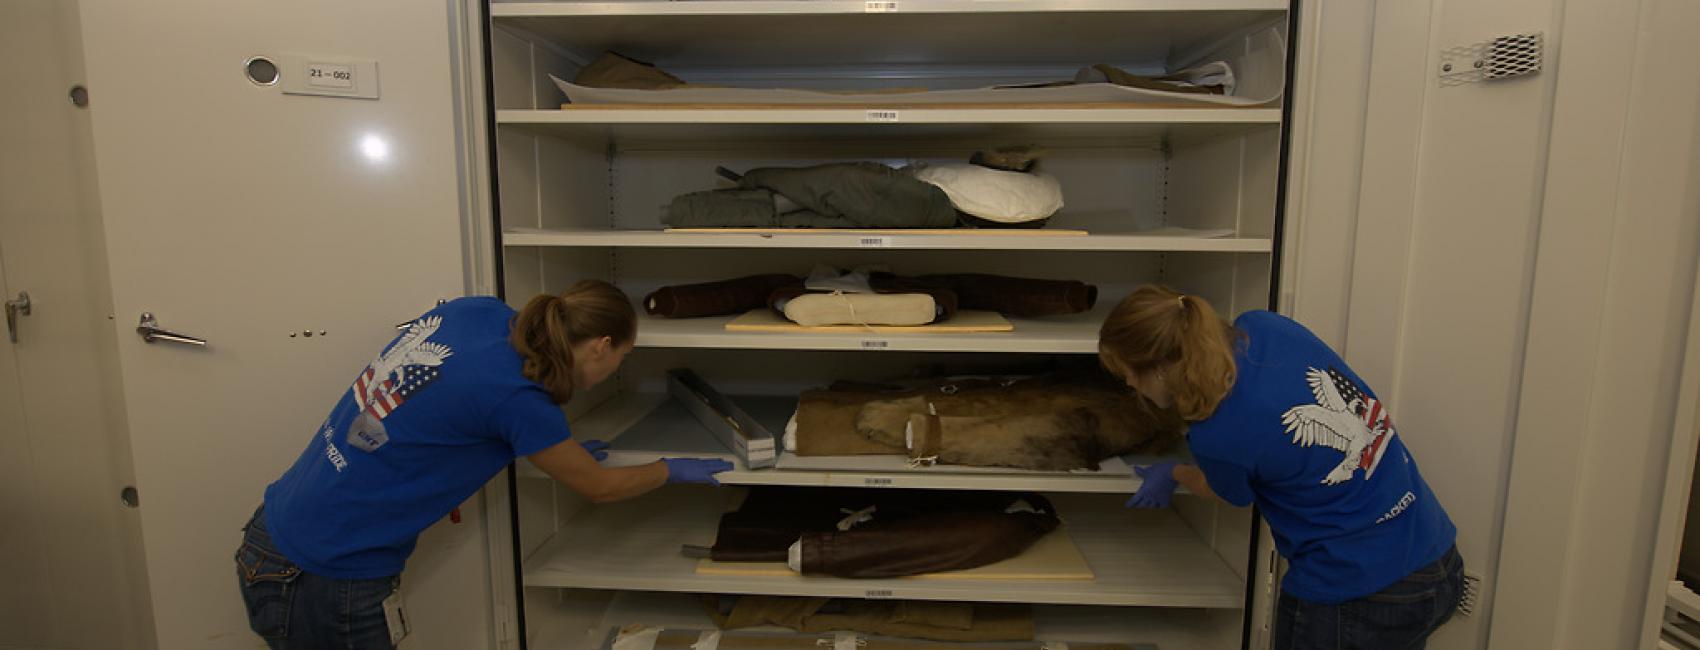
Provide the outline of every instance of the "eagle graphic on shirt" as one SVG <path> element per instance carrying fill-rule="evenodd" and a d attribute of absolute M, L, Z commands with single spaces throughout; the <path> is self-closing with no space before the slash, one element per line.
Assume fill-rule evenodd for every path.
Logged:
<path fill-rule="evenodd" d="M 1306 373 L 1306 379 L 1317 403 L 1294 406 L 1281 416 L 1286 433 L 1292 435 L 1292 443 L 1303 447 L 1326 446 L 1344 453 L 1344 459 L 1320 482 L 1327 485 L 1336 485 L 1352 479 L 1355 470 L 1362 469 L 1366 480 L 1373 475 L 1395 431 L 1389 415 L 1379 401 L 1365 393 L 1351 380 L 1333 367 L 1325 371 L 1312 367 Z"/>
<path fill-rule="evenodd" d="M 410 394 L 423 388 L 439 376 L 437 368 L 454 353 L 449 346 L 427 340 L 441 328 L 442 320 L 441 316 L 430 316 L 413 321 L 392 346 L 375 359 L 356 381 L 353 390 L 362 410 L 380 420 L 386 417 L 403 403 Z"/>

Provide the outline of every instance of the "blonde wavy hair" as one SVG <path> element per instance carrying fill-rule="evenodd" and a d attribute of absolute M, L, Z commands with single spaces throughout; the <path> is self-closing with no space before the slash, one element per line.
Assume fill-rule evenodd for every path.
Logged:
<path fill-rule="evenodd" d="M 1099 356 L 1105 368 L 1124 379 L 1155 373 L 1163 373 L 1177 412 L 1187 421 L 1199 421 L 1211 416 L 1232 387 L 1237 376 L 1233 349 L 1240 335 L 1204 298 L 1180 293 L 1161 285 L 1147 285 L 1141 287 L 1120 302 L 1106 318 L 1100 330 Z"/>

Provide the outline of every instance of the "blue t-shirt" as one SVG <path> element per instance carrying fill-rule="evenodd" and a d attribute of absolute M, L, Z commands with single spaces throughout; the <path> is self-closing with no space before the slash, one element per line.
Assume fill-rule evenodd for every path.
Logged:
<path fill-rule="evenodd" d="M 513 310 L 494 297 L 459 298 L 428 312 L 395 339 L 358 376 L 291 468 L 264 492 L 265 519 L 278 550 L 308 572 L 339 579 L 364 579 L 399 575 L 421 532 L 463 502 L 518 456 L 533 454 L 570 438 L 566 417 L 542 386 L 522 376 L 522 360 L 508 341 Z"/>
<path fill-rule="evenodd" d="M 1211 417 L 1190 426 L 1189 445 L 1211 488 L 1226 501 L 1240 507 L 1256 503 L 1271 527 L 1278 550 L 1290 562 L 1282 590 L 1304 600 L 1332 604 L 1373 594 L 1440 558 L 1453 545 L 1456 531 L 1397 435 L 1388 409 L 1335 352 L 1299 323 L 1265 310 L 1242 314 L 1234 324 L 1245 336 L 1236 353 L 1237 377 L 1234 386 Z"/>

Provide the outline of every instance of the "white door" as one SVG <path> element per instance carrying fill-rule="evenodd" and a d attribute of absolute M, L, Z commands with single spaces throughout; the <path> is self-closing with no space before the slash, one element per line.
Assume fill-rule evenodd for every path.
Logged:
<path fill-rule="evenodd" d="M 138 515 L 120 503 L 121 489 L 129 483 L 130 461 L 111 400 L 117 394 L 105 293 L 92 289 L 102 253 L 95 237 L 99 224 L 92 199 L 93 165 L 88 139 L 88 111 L 71 102 L 71 89 L 83 80 L 76 4 L 52 0 L 11 0 L 0 4 L 0 102 L 0 299 L 14 302 L 12 322 L 0 327 L 0 577 L 0 647 L 106 650 L 148 647 L 146 584 L 140 558 Z M 19 294 L 30 297 L 27 310 Z"/>
<path fill-rule="evenodd" d="M 437 299 L 464 294 L 461 203 L 451 3 L 401 0 L 271 2 L 83 0 L 81 14 L 114 321 L 158 648 L 252 648 L 260 641 L 248 632 L 232 562 L 241 526 L 261 500 L 263 488 L 291 464 L 355 373 L 394 335 L 394 325 L 429 309 Z M 487 639 L 487 569 L 479 550 L 483 537 L 476 520 L 438 533 L 451 559 L 416 556 L 403 587 L 456 605 L 411 614 L 425 628 L 403 647 L 476 648 Z M 328 84 L 377 90 L 377 99 L 284 94 L 283 87 L 306 81 L 306 64 L 319 64 Z M 135 330 L 143 313 L 155 315 L 159 327 L 208 341 L 205 346 L 144 341 Z M 273 86 L 253 82 L 246 61 L 258 55 L 278 63 L 282 79 Z"/>

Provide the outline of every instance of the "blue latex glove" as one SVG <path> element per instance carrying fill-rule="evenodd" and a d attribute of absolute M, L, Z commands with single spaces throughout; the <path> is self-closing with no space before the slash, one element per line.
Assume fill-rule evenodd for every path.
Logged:
<path fill-rule="evenodd" d="M 734 469 L 733 464 L 725 460 L 696 458 L 662 458 L 668 469 L 667 483 L 692 483 L 719 486 L 719 482 L 713 477 L 716 474 Z"/>
<path fill-rule="evenodd" d="M 1144 482 L 1140 488 L 1124 505 L 1130 508 L 1165 508 L 1169 506 L 1177 485 L 1173 472 L 1178 463 L 1173 460 L 1133 469 Z"/>
<path fill-rule="evenodd" d="M 607 450 L 609 447 L 609 443 L 599 440 L 587 440 L 580 443 L 586 452 L 592 455 L 593 459 L 599 462 L 605 460 L 608 456 Z"/>

